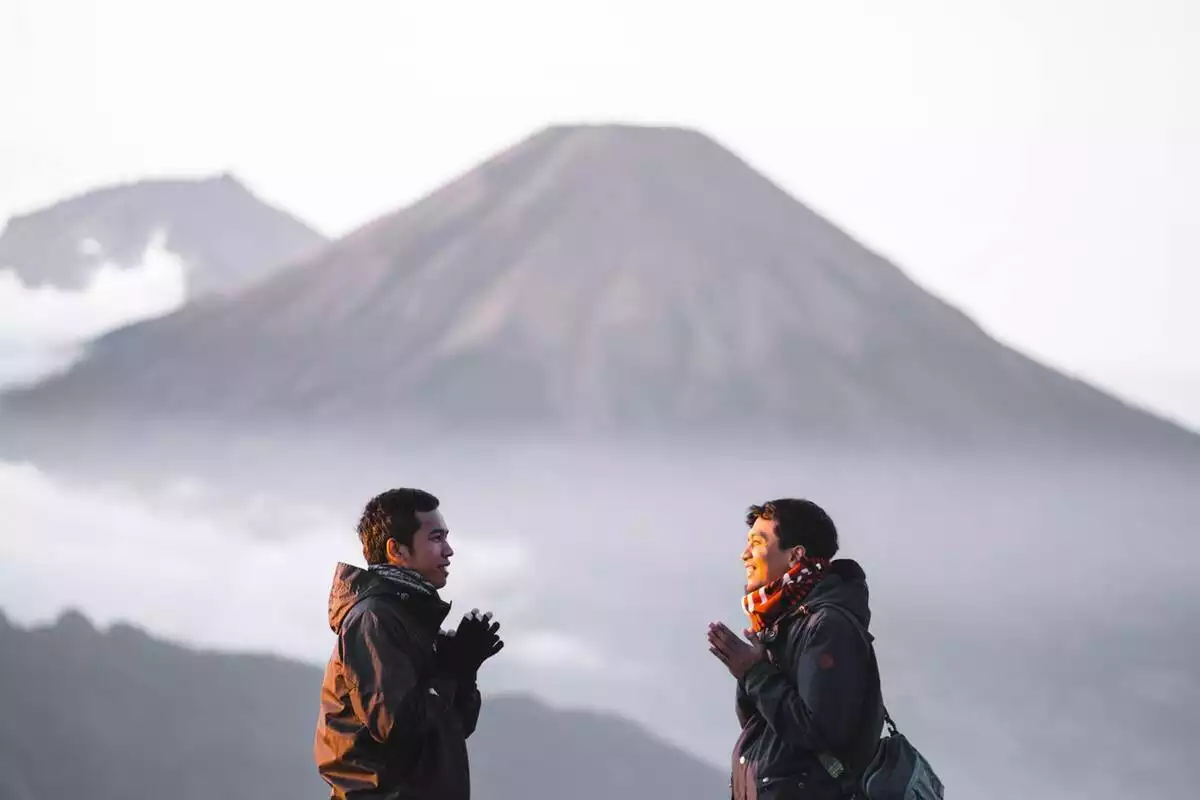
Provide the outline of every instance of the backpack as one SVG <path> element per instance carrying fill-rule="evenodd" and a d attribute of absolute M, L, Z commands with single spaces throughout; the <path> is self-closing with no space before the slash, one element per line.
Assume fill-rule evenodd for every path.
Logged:
<path fill-rule="evenodd" d="M 846 797 L 858 800 L 943 800 L 944 786 L 927 760 L 907 738 L 900 732 L 879 697 L 888 734 L 880 739 L 873 757 L 858 777 L 831 752 L 818 753 L 818 759 L 830 775 L 841 783 Z M 871 638 L 855 615 L 835 605 L 829 604 L 821 607 L 835 609 L 850 620 L 868 647 L 875 676 L 879 680 L 879 666 Z"/>

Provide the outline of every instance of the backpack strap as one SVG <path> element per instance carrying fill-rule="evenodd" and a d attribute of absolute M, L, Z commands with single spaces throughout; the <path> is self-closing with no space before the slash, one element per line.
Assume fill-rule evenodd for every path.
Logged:
<path fill-rule="evenodd" d="M 817 610 L 829 608 L 836 611 L 850 622 L 866 646 L 868 651 L 872 672 L 876 680 L 878 702 L 883 713 L 884 721 L 891 735 L 895 735 L 899 731 L 887 710 L 882 697 L 882 680 L 873 642 L 868 632 L 856 615 L 841 606 L 831 603 L 823 603 Z M 858 778 L 845 763 L 829 750 L 824 750 L 816 753 L 817 758 L 829 775 L 840 784 L 845 798 L 855 797 L 858 790 Z"/>
<path fill-rule="evenodd" d="M 881 677 L 873 640 L 857 616 L 841 606 L 831 603 L 822 603 L 817 610 L 827 608 L 834 609 L 850 622 L 868 649 L 873 671 L 879 683 L 879 700 L 883 711 L 884 719 L 890 734 L 894 735 L 898 733 L 898 729 L 887 710 L 882 698 L 882 692 Z"/>

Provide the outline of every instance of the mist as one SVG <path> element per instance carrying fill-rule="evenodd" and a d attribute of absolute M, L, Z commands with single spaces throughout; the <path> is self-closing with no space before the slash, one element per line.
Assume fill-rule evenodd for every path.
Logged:
<path fill-rule="evenodd" d="M 555 704 L 616 710 L 722 768 L 736 735 L 732 680 L 704 648 L 704 626 L 719 618 L 738 629 L 744 507 L 778 496 L 809 496 L 824 505 L 840 525 L 844 557 L 859 559 L 868 575 L 886 699 L 894 716 L 961 797 L 1127 797 L 1150 787 L 1181 791 L 1200 694 L 1194 525 L 1200 506 L 1197 465 L 1087 456 L 1040 461 L 1012 454 L 905 458 L 750 447 L 709 453 L 611 444 L 497 449 L 443 443 L 406 448 L 382 462 L 313 444 L 306 459 L 315 478 L 300 492 L 267 478 L 171 476 L 151 490 L 58 477 L 12 462 L 0 467 L 0 489 L 10 510 L 0 551 L 0 607 L 20 621 L 43 620 L 73 606 L 102 623 L 126 619 L 177 641 L 228 649 L 278 652 L 322 664 L 332 643 L 324 610 L 335 561 L 362 563 L 353 527 L 365 499 L 391 485 L 419 485 L 440 495 L 456 549 L 448 593 L 458 611 L 490 607 L 501 621 L 508 646 L 482 678 L 485 692 L 530 691 Z M 280 446 L 276 475 L 304 471 Z"/>
<path fill-rule="evenodd" d="M 336 562 L 364 563 L 355 530 L 356 509 L 339 515 L 328 507 L 264 493 L 230 496 L 189 478 L 174 481 L 150 498 L 116 484 L 84 485 L 52 477 L 30 464 L 0 462 L 0 496 L 5 498 L 6 520 L 0 546 L 0 606 L 11 619 L 26 625 L 46 623 L 68 609 L 79 609 L 100 626 L 131 621 L 162 637 L 182 643 L 228 650 L 280 654 L 319 664 L 327 658 L 333 639 L 326 620 L 328 594 Z M 531 578 L 531 556 L 524 542 L 506 538 L 481 539 L 468 534 L 453 537 L 462 554 L 453 560 L 453 584 L 444 595 L 454 601 L 457 586 L 468 587 L 471 593 L 455 606 L 464 613 L 474 606 L 524 611 L 520 586 Z M 529 669 L 592 672 L 602 669 L 604 660 L 587 642 L 564 631 L 540 627 L 533 618 L 507 635 L 506 658 Z"/>
<path fill-rule="evenodd" d="M 180 307 L 186 299 L 187 266 L 184 260 L 164 247 L 165 237 L 161 233 L 150 240 L 139 264 L 127 269 L 106 260 L 98 265 L 84 288 L 77 291 L 62 289 L 52 285 L 27 285 L 15 268 L 0 263 L 0 388 L 31 384 L 67 369 L 85 355 L 87 342 L 122 326 L 168 313 Z M 79 244 L 85 256 L 96 244 L 87 239 Z"/>

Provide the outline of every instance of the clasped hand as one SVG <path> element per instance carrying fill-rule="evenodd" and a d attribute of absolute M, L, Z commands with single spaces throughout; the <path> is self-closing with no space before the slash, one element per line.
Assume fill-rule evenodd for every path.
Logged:
<path fill-rule="evenodd" d="M 741 680 L 751 668 L 766 658 L 766 649 L 757 633 L 749 629 L 744 631 L 745 640 L 741 639 L 723 623 L 715 622 L 709 625 L 707 636 L 710 652 L 722 662 L 736 679 Z"/>
<path fill-rule="evenodd" d="M 437 650 L 438 663 L 441 668 L 464 676 L 474 674 L 484 661 L 498 653 L 505 645 L 498 635 L 499 623 L 492 621 L 492 613 L 481 614 L 478 608 L 468 614 L 464 615 L 457 628 L 449 631 L 440 631 L 438 635 Z"/>

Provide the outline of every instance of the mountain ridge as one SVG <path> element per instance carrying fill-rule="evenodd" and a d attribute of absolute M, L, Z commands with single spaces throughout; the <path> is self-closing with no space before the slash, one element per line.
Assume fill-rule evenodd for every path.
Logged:
<path fill-rule="evenodd" d="M 22 629 L 0 616 L 0 685 L 10 698 L 10 712 L 0 723 L 0 759 L 7 788 L 21 787 L 23 800 L 54 800 L 85 796 L 102 800 L 154 800 L 166 796 L 188 800 L 218 795 L 284 798 L 329 796 L 312 763 L 311 746 L 321 679 L 320 667 L 284 657 L 199 650 L 159 640 L 138 627 L 119 622 L 102 631 L 79 611 L 66 611 L 52 624 Z M 567 785 L 580 800 L 604 800 L 611 797 L 687 798 L 725 787 L 726 779 L 717 770 L 619 716 L 559 709 L 526 695 L 488 695 L 476 734 L 471 739 L 473 795 L 485 800 L 558 797 Z M 135 765 L 129 758 L 128 743 L 136 741 L 139 755 Z"/>
<path fill-rule="evenodd" d="M 91 357 L 63 376 L 4 399 L 8 407 L 65 415 L 206 418 L 246 426 L 287 418 L 303 425 L 340 426 L 348 421 L 465 431 L 554 431 L 573 434 L 759 432 L 841 441 L 939 440 L 958 443 L 1069 440 L 1196 448 L 1200 437 L 1000 345 L 965 314 L 912 282 L 899 268 L 857 242 L 702 132 L 676 128 L 591 125 L 549 127 L 509 147 L 409 206 L 371 221 L 275 278 L 233 295 L 118 332 L 97 342 Z"/>

